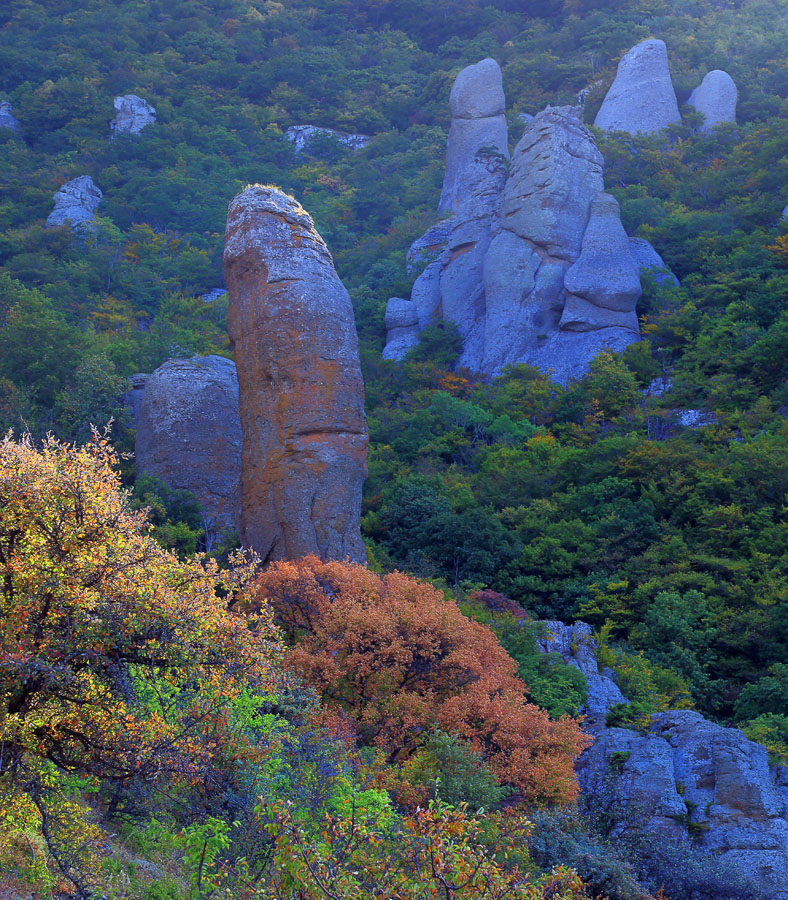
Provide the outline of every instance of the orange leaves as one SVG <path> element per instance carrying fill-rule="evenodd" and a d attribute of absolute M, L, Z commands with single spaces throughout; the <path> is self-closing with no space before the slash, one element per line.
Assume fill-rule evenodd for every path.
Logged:
<path fill-rule="evenodd" d="M 524 800 L 572 801 L 577 793 L 572 764 L 586 742 L 576 722 L 567 719 L 556 722 L 525 699 L 524 686 L 515 676 L 516 666 L 489 629 L 464 617 L 457 606 L 433 587 L 397 571 L 382 578 L 362 567 L 309 557 L 302 561 L 276 563 L 258 578 L 255 605 L 270 602 L 294 645 L 284 661 L 319 690 L 326 704 L 351 716 L 362 742 L 382 747 L 393 760 L 413 754 L 433 726 L 459 735 L 483 754 L 500 781 L 513 785 Z"/>
<path fill-rule="evenodd" d="M 775 239 L 773 244 L 767 246 L 767 249 L 773 252 L 778 258 L 781 264 L 781 265 L 788 266 L 788 234 L 780 234 Z"/>

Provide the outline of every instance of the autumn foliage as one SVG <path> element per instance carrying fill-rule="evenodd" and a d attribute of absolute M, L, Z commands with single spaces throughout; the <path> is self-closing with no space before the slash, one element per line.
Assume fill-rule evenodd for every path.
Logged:
<path fill-rule="evenodd" d="M 257 581 L 254 609 L 264 609 L 269 602 L 293 645 L 284 662 L 319 690 L 325 705 L 345 713 L 353 720 L 360 742 L 385 749 L 391 760 L 403 761 L 415 753 L 434 727 L 458 735 L 484 756 L 487 764 L 501 782 L 511 785 L 525 802 L 569 802 L 575 798 L 577 790 L 572 764 L 586 743 L 577 721 L 567 718 L 552 722 L 546 713 L 526 700 L 524 684 L 515 676 L 516 665 L 488 628 L 465 617 L 454 602 L 446 599 L 432 586 L 398 572 L 381 577 L 360 566 L 309 558 L 296 562 L 278 562 L 265 571 Z"/>
<path fill-rule="evenodd" d="M 81 852 L 67 832 L 87 828 L 72 801 L 75 786 L 110 784 L 115 794 L 132 783 L 192 785 L 210 778 L 216 755 L 226 741 L 228 705 L 241 690 L 266 696 L 276 689 L 276 663 L 280 653 L 278 634 L 264 605 L 248 620 L 228 611 L 228 597 L 243 589 L 253 570 L 251 562 L 240 557 L 223 573 L 212 562 L 198 557 L 182 562 L 151 538 L 145 512 L 132 510 L 113 467 L 116 457 L 103 439 L 79 449 L 49 439 L 39 451 L 28 440 L 0 442 L 0 815 L 37 820 L 66 876 L 78 884 Z"/>

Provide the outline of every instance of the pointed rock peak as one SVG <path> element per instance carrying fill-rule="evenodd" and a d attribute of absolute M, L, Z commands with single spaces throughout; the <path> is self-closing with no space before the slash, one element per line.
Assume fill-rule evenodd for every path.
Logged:
<path fill-rule="evenodd" d="M 503 89 L 502 74 L 499 64 L 491 58 L 486 58 L 478 63 L 467 67 L 460 72 L 455 80 L 450 97 L 450 109 L 452 117 L 477 119 L 499 115 L 505 112 L 505 97 Z"/>
<path fill-rule="evenodd" d="M 701 131 L 706 132 L 710 131 L 719 125 L 727 123 L 736 123 L 736 115 L 738 96 L 737 86 L 729 74 L 721 70 L 714 70 L 707 73 L 702 82 L 692 93 L 687 103 L 705 116 Z"/>
<path fill-rule="evenodd" d="M 597 126 L 608 131 L 623 131 L 631 134 L 656 133 L 674 123 L 680 122 L 680 116 L 668 64 L 667 49 L 663 40 L 651 39 L 642 42 L 630 50 L 620 61 L 615 79 L 595 120 Z"/>

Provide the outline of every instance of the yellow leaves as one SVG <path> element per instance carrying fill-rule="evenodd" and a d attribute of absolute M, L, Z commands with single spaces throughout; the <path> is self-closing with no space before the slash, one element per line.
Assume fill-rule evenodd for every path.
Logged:
<path fill-rule="evenodd" d="M 773 244 L 767 245 L 767 249 L 775 254 L 778 258 L 781 265 L 788 266 L 788 234 L 781 234 L 776 237 Z"/>

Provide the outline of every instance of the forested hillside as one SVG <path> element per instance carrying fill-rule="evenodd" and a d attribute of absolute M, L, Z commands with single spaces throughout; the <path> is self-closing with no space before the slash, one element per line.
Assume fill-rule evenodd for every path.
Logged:
<path fill-rule="evenodd" d="M 599 654 L 630 700 L 609 722 L 636 726 L 665 709 L 695 709 L 767 746 L 772 764 L 788 764 L 788 224 L 788 6 L 784 0 L 439 0 L 426 4 L 412 0 L 7 0 L 0 10 L 0 100 L 8 100 L 21 130 L 0 129 L 0 430 L 32 434 L 31 444 L 3 444 L 6 464 L 19 470 L 0 485 L 0 552 L 25 518 L 24 471 L 46 492 L 68 470 L 62 510 L 80 483 L 108 504 L 93 511 L 120 567 L 140 554 L 157 560 L 152 590 L 168 591 L 178 577 L 199 584 L 184 622 L 175 601 L 158 614 L 114 610 L 108 621 L 122 624 L 122 647 L 109 643 L 114 624 L 78 651 L 96 668 L 63 713 L 13 700 L 13 754 L 29 780 L 0 811 L 3 820 L 40 817 L 49 853 L 69 847 L 44 877 L 35 851 L 27 877 L 88 896 L 95 846 L 72 848 L 63 822 L 96 791 L 103 811 L 124 813 L 112 836 L 167 870 L 152 882 L 104 859 L 103 895 L 175 900 L 188 877 L 193 897 L 434 897 L 376 874 L 395 846 L 404 872 L 420 871 L 424 835 L 431 836 L 459 882 L 470 857 L 502 893 L 445 893 L 446 898 L 580 896 L 586 888 L 553 862 L 580 865 L 591 896 L 635 898 L 660 890 L 675 860 L 654 871 L 634 844 L 619 858 L 590 827 L 552 812 L 533 813 L 531 854 L 512 838 L 524 881 L 509 883 L 502 847 L 512 836 L 472 814 L 510 804 L 572 804 L 571 764 L 585 741 L 572 718 L 585 700 L 575 671 L 539 655 L 520 619 L 584 620 L 598 630 Z M 228 202 L 248 183 L 275 184 L 298 199 L 313 217 L 352 298 L 361 347 L 371 448 L 361 521 L 370 570 L 285 566 L 257 582 L 224 545 L 217 554 L 223 575 L 186 559 L 206 544 L 195 500 L 135 471 L 131 420 L 122 400 L 130 375 L 156 370 L 167 358 L 213 353 L 229 356 L 226 295 L 207 301 L 201 296 L 223 286 L 222 253 Z M 459 337 L 448 325 L 428 327 L 402 365 L 382 359 L 385 301 L 408 296 L 414 280 L 405 253 L 438 217 L 453 78 L 465 66 L 490 56 L 502 66 L 510 139 L 523 134 L 523 114 L 580 102 L 591 125 L 625 51 L 652 35 L 665 41 L 683 122 L 654 137 L 594 132 L 605 161 L 605 188 L 617 198 L 627 233 L 650 240 L 679 280 L 646 278 L 638 309 L 643 339 L 621 355 L 600 353 L 586 378 L 563 386 L 525 365 L 490 380 L 458 367 Z M 495 660 L 476 692 L 449 670 L 409 694 L 394 682 L 371 692 L 320 650 L 358 661 L 371 595 L 391 599 L 384 634 L 426 629 L 460 656 L 475 679 Z M 112 721 L 138 687 L 112 678 L 119 660 L 168 682 L 152 718 L 136 718 L 100 750 L 82 719 L 88 698 Z M 707 132 L 685 100 L 711 68 L 728 71 L 739 89 L 738 122 Z M 95 228 L 45 227 L 57 188 L 87 174 L 103 192 Z M 114 97 L 134 93 L 156 108 L 157 122 L 135 135 L 109 136 Z M 298 124 L 370 136 L 362 150 L 324 134 L 299 153 L 285 131 Z M 295 585 L 313 598 L 313 620 L 285 622 L 282 638 L 270 623 Z M 169 635 L 194 649 L 194 660 L 134 653 L 130 635 L 157 643 Z M 47 433 L 78 446 L 112 418 L 99 459 L 53 443 L 42 459 L 36 448 Z M 64 570 L 42 506 L 31 559 Z M 518 736 L 528 735 L 529 761 L 517 756 L 496 731 L 504 695 Z M 469 805 L 423 807 L 444 765 L 462 782 L 439 797 Z M 398 841 L 377 851 L 367 835 L 400 815 Z M 0 871 L 20 871 L 19 836 L 0 845 Z M 164 746 L 173 785 L 165 802 L 152 800 Z M 89 545 L 68 603 L 92 592 Z M 386 718 L 389 702 L 423 735 L 414 744 Z M 246 681 L 228 649 L 235 640 L 256 663 Z M 238 609 L 261 618 L 251 638 L 236 636 Z M 355 746 L 331 702 L 339 695 L 360 739 Z M 176 721 L 164 723 L 175 689 L 189 693 Z M 141 777 L 126 791 L 136 740 L 141 741 Z M 191 865 L 191 876 L 167 869 L 168 847 Z M 62 671 L 32 679 L 47 701 Z M 0 686 L 20 677 L 16 658 L 0 664 Z M 147 506 L 158 544 L 147 544 L 139 508 Z M 65 806 L 47 808 L 44 787 L 56 782 Z M 273 857 L 286 876 L 260 890 Z M 458 695 L 478 713 L 463 719 L 451 711 Z M 5 587 L 3 615 L 17 611 L 18 593 Z M 412 621 L 407 606 L 417 594 L 424 621 Z M 347 808 L 357 793 L 363 813 L 358 824 Z M 325 588 L 344 603 L 341 624 Z M 50 840 L 47 815 L 65 830 Z M 509 655 L 476 620 L 492 625 Z M 136 535 L 128 548 L 111 542 L 122 534 Z M 273 811 L 254 805 L 267 790 Z M 232 616 L 221 601 L 236 590 Z M 196 753 L 209 743 L 223 758 Z"/>

